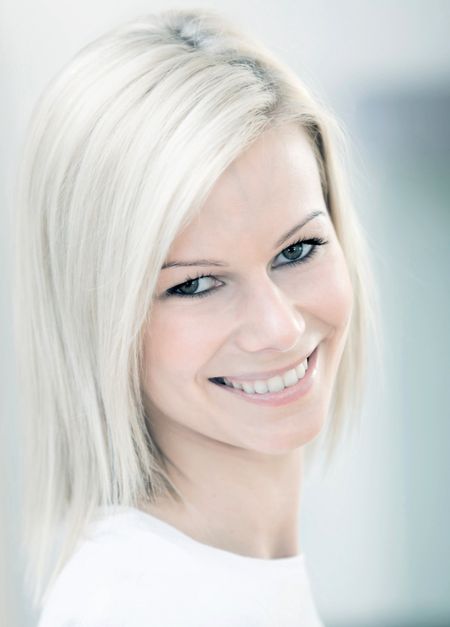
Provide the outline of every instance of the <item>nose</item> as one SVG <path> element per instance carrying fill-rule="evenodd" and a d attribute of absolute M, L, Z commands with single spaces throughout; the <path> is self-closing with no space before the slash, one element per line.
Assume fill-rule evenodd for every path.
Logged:
<path fill-rule="evenodd" d="M 239 349 L 246 352 L 272 351 L 285 352 L 291 351 L 299 341 L 305 330 L 305 321 L 298 305 L 293 303 L 288 294 L 285 293 L 267 276 L 259 281 L 254 280 L 248 289 L 248 293 L 243 301 L 239 317 L 240 323 L 236 339 Z"/>

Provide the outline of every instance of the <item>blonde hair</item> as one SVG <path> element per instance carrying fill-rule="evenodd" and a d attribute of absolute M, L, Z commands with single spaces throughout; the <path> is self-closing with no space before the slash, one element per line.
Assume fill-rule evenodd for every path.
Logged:
<path fill-rule="evenodd" d="M 27 581 L 37 606 L 73 550 L 85 524 L 101 506 L 128 505 L 167 494 L 182 498 L 168 476 L 165 456 L 150 436 L 140 389 L 142 329 L 151 311 L 152 297 L 158 275 L 174 237 L 200 209 L 216 180 L 236 157 L 269 128 L 294 122 L 307 131 L 318 161 L 326 203 L 347 262 L 356 298 L 352 321 L 333 392 L 328 450 L 329 459 L 344 426 L 361 405 L 367 334 L 375 329 L 374 288 L 364 235 L 350 201 L 343 174 L 344 134 L 334 117 L 289 69 L 249 35 L 240 31 L 213 10 L 171 10 L 142 17 L 120 26 L 83 48 L 50 83 L 37 104 L 30 123 L 17 184 L 15 330 L 23 406 L 25 450 L 24 546 L 27 556 Z M 60 533 L 61 548 L 50 560 L 56 532 Z"/>

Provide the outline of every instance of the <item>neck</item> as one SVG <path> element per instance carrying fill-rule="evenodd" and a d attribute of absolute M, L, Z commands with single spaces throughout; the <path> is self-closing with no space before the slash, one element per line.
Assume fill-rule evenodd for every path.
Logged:
<path fill-rule="evenodd" d="M 300 553 L 298 534 L 299 506 L 303 465 L 302 448 L 279 454 L 271 455 L 236 447 L 192 432 L 180 431 L 176 425 L 168 430 L 166 421 L 163 433 L 159 433 L 158 444 L 169 460 L 176 460 L 176 465 L 171 462 L 168 466 L 169 475 L 183 496 L 183 502 L 177 502 L 168 497 L 151 503 L 142 501 L 139 505 L 141 509 L 173 526 L 198 541 L 231 552 L 252 557 L 271 559 L 294 556 Z"/>

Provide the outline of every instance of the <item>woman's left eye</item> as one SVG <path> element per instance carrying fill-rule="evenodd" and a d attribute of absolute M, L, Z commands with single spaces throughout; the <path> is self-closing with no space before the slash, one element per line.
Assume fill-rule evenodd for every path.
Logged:
<path fill-rule="evenodd" d="M 316 252 L 318 247 L 327 243 L 328 242 L 320 238 L 312 238 L 307 240 L 301 240 L 292 244 L 279 253 L 279 258 L 282 254 L 287 261 L 287 263 L 282 263 L 273 267 L 276 268 L 286 265 L 293 265 L 309 261 Z"/>
<path fill-rule="evenodd" d="M 320 238 L 311 238 L 306 240 L 301 240 L 294 243 L 287 247 L 277 255 L 277 257 L 284 256 L 286 263 L 280 263 L 272 268 L 276 269 L 285 266 L 289 267 L 298 264 L 308 262 L 317 251 L 318 247 L 329 242 Z M 201 274 L 201 275 L 189 279 L 183 283 L 169 289 L 166 293 L 167 296 L 176 296 L 184 298 L 205 297 L 211 294 L 224 285 L 212 286 L 208 289 L 204 282 L 221 283 L 214 276 Z"/>

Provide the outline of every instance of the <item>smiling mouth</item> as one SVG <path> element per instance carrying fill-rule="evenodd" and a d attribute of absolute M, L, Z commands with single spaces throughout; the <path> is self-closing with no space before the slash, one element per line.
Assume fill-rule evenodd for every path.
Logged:
<path fill-rule="evenodd" d="M 317 361 L 318 345 L 314 350 L 307 358 L 307 368 L 305 369 L 303 363 L 298 366 L 294 369 L 288 371 L 282 376 L 276 376 L 266 381 L 260 380 L 238 383 L 233 383 L 225 377 L 214 377 L 208 379 L 223 390 L 249 402 L 261 405 L 276 407 L 297 401 L 301 398 L 307 396 L 314 387 L 317 371 Z"/>
<path fill-rule="evenodd" d="M 208 380 L 212 382 L 210 383 L 214 383 L 217 385 L 223 385 L 226 387 L 232 387 L 231 384 L 226 382 L 224 378 L 225 377 L 212 377 Z M 308 355 L 307 360 L 308 366 L 310 358 L 315 351 L 315 348 L 314 351 L 309 355 Z"/>
<path fill-rule="evenodd" d="M 218 385 L 226 385 L 225 380 L 221 377 L 213 377 L 208 380 Z"/>

